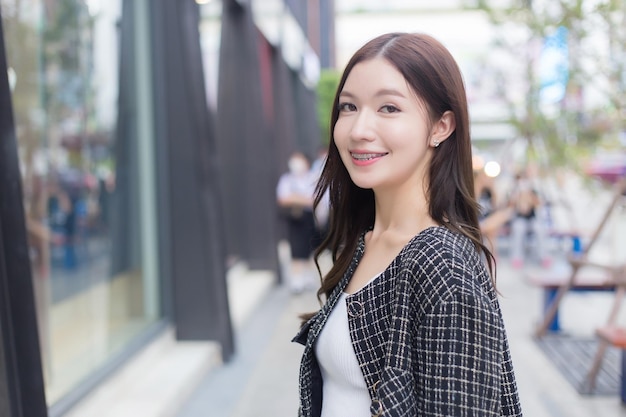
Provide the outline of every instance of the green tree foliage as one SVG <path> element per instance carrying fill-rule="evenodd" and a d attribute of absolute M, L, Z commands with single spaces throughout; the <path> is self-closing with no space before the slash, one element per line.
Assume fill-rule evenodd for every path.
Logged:
<path fill-rule="evenodd" d="M 599 147 L 610 148 L 620 146 L 620 137 L 626 130 L 626 31 L 626 0 L 510 0 L 505 8 L 499 0 L 478 0 L 477 7 L 487 13 L 499 34 L 493 46 L 495 51 L 508 53 L 511 59 L 501 71 L 500 92 L 510 106 L 511 123 L 528 145 L 528 157 L 549 166 L 567 166 L 575 168 Z M 545 87 L 545 78 L 542 74 L 542 52 L 547 40 L 559 31 L 565 33 L 566 62 L 563 97 L 547 105 L 542 99 L 542 91 Z M 523 94 L 514 95 L 511 85 L 521 86 Z M 511 68 L 519 69 L 512 73 Z"/>
<path fill-rule="evenodd" d="M 43 46 L 43 70 L 46 78 L 45 93 L 45 102 L 46 110 L 57 123 L 70 118 L 85 119 L 89 112 L 86 101 L 90 93 L 90 77 L 93 64 L 93 18 L 89 16 L 86 3 L 80 0 L 59 0 L 49 4 L 45 11 L 45 27 L 42 38 Z"/>
<path fill-rule="evenodd" d="M 331 69 L 323 69 L 321 72 L 319 81 L 317 87 L 317 112 L 321 135 L 321 143 L 326 145 L 329 143 L 330 135 L 330 120 L 332 107 L 334 104 L 334 98 L 341 74 L 337 70 Z"/>

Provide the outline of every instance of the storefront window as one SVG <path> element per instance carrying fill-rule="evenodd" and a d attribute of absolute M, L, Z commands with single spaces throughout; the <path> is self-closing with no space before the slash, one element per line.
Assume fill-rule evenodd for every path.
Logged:
<path fill-rule="evenodd" d="M 121 0 L 0 0 L 24 194 L 24 198 L 48 404 L 53 404 L 76 388 L 87 378 L 123 352 L 125 348 L 160 318 L 158 276 L 154 161 L 149 156 L 154 153 L 154 142 L 142 135 L 141 122 L 135 133 L 118 134 L 118 112 Z M 135 106 L 147 105 L 139 95 Z"/>

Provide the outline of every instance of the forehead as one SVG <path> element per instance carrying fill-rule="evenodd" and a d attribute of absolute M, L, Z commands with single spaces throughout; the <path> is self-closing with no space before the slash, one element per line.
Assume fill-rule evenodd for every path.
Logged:
<path fill-rule="evenodd" d="M 342 91 L 349 91 L 354 94 L 366 90 L 391 89 L 401 90 L 403 92 L 407 92 L 411 90 L 407 81 L 397 68 L 384 58 L 378 57 L 360 62 L 353 67 L 349 73 Z"/>

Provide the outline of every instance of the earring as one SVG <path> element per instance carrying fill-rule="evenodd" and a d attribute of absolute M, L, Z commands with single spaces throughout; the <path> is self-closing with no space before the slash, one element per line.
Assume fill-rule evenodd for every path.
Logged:
<path fill-rule="evenodd" d="M 439 146 L 440 144 L 440 142 L 438 141 L 434 141 L 433 144 L 435 148 Z"/>

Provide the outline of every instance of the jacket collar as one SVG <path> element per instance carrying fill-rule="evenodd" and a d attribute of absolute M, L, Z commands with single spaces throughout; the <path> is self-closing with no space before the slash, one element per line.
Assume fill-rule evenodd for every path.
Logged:
<path fill-rule="evenodd" d="M 349 281 L 357 267 L 364 253 L 365 245 L 364 237 L 366 232 L 362 232 L 360 236 L 357 245 L 352 261 L 342 278 L 332 291 L 328 299 L 317 313 L 309 320 L 304 324 L 292 341 L 297 342 L 308 347 L 312 346 L 313 343 L 319 334 Z"/>

